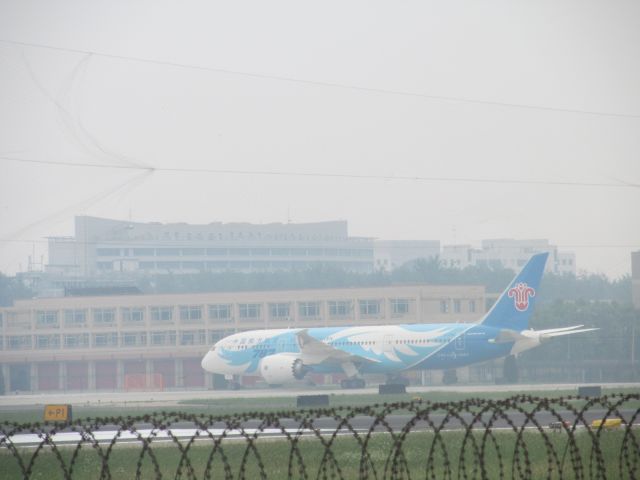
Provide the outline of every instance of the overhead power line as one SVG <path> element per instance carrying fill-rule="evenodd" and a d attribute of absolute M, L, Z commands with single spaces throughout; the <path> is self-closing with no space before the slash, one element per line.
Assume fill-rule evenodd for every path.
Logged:
<path fill-rule="evenodd" d="M 163 60 L 159 60 L 133 56 L 104 53 L 85 49 L 61 47 L 38 43 L 1 39 L 0 42 L 11 45 L 87 55 L 87 54 L 105 58 L 173 67 L 177 68 L 212 72 L 222 74 L 240 76 L 257 79 L 279 81 L 321 87 L 357 91 L 378 94 L 420 98 L 439 101 L 472 104 L 515 109 L 521 109 L 605 117 L 636 119 L 640 119 L 640 114 L 588 110 L 497 101 L 486 100 L 457 96 L 438 95 L 400 90 L 369 87 L 345 83 L 298 78 L 294 77 L 228 69 Z"/>
<path fill-rule="evenodd" d="M 408 175 L 383 175 L 329 172 L 305 172 L 270 170 L 248 170 L 226 169 L 174 167 L 141 167 L 129 165 L 100 164 L 83 162 L 49 161 L 33 159 L 16 158 L 0 156 L 0 160 L 48 165 L 93 168 L 134 170 L 153 172 L 190 173 L 200 173 L 226 175 L 282 176 L 299 177 L 355 179 L 394 181 L 406 181 L 458 183 L 497 184 L 576 187 L 632 188 L 640 188 L 640 185 L 627 182 L 610 183 L 602 182 L 591 182 L 548 180 L 510 179 L 467 177 L 451 177 Z"/>

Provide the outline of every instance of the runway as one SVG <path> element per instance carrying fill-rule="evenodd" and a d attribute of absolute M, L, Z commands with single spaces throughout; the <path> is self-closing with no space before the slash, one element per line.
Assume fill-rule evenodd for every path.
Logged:
<path fill-rule="evenodd" d="M 227 441 L 253 439 L 280 439 L 300 437 L 339 436 L 358 434 L 364 436 L 371 432 L 376 434 L 393 432 L 398 435 L 407 429 L 413 432 L 432 432 L 436 428 L 444 432 L 467 430 L 469 424 L 474 424 L 473 430 L 484 431 L 491 421 L 491 432 L 512 432 L 516 430 L 551 431 L 550 425 L 560 418 L 547 411 L 540 411 L 532 419 L 519 412 L 508 412 L 508 419 L 500 417 L 492 418 L 492 413 L 487 413 L 478 420 L 470 413 L 464 413 L 458 418 L 446 417 L 444 413 L 431 414 L 428 421 L 421 419 L 416 422 L 412 414 L 391 414 L 384 417 L 384 422 L 369 416 L 354 416 L 346 426 L 334 417 L 321 417 L 313 419 L 312 424 L 284 418 L 278 420 L 278 424 L 264 423 L 260 420 L 246 420 L 238 424 L 230 425 L 223 422 L 215 422 L 210 425 L 197 425 L 192 422 L 179 421 L 161 428 L 142 422 L 124 426 L 109 424 L 91 430 L 91 433 L 80 431 L 57 431 L 48 436 L 42 433 L 18 432 L 7 437 L 0 435 L 0 448 L 7 448 L 8 443 L 20 448 L 36 447 L 40 444 L 62 446 L 76 446 L 81 443 L 144 445 L 145 441 L 150 441 L 154 444 L 178 440 L 187 441 L 194 437 L 200 442 Z M 576 432 L 583 431 L 594 420 L 603 418 L 608 413 L 604 410 L 589 410 L 581 421 L 576 422 Z M 618 412 L 625 423 L 630 422 L 638 410 L 626 409 Z M 570 423 L 569 430 L 577 417 L 570 411 L 559 411 L 559 416 Z M 632 428 L 638 428 L 640 424 L 634 423 Z"/>
<path fill-rule="evenodd" d="M 360 389 L 348 390 L 337 388 L 304 387 L 287 388 L 224 390 L 140 391 L 118 392 L 56 392 L 32 394 L 7 394 L 0 397 L 0 408 L 6 410 L 61 403 L 82 406 L 133 406 L 143 404 L 151 409 L 161 407 L 178 406 L 181 401 L 194 399 L 211 400 L 243 398 L 257 398 L 296 397 L 300 395 L 320 394 L 337 395 L 377 395 L 378 391 L 377 386 Z M 577 395 L 577 388 L 586 384 L 528 384 L 502 385 L 483 384 L 479 385 L 423 386 L 407 386 L 407 393 L 421 394 L 435 392 L 477 393 L 486 392 L 512 392 L 516 394 L 525 392 L 573 390 Z M 597 383 L 604 389 L 636 389 L 640 392 L 640 383 Z"/>

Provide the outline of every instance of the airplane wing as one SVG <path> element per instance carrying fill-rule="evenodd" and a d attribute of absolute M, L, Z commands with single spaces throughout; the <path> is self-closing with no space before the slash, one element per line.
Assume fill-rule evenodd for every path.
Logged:
<path fill-rule="evenodd" d="M 324 343 L 310 336 L 307 329 L 303 329 L 297 333 L 298 342 L 302 355 L 303 362 L 309 364 L 317 364 L 327 362 L 337 363 L 342 365 L 349 364 L 356 364 L 366 362 L 378 363 L 380 361 L 357 355 L 351 354 Z"/>

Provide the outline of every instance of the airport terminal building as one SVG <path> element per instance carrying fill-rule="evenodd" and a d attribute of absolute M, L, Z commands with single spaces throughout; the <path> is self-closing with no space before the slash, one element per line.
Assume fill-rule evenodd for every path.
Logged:
<path fill-rule="evenodd" d="M 321 326 L 456 322 L 470 322 L 478 320 L 484 314 L 487 297 L 484 286 L 403 285 L 384 287 L 221 293 L 57 297 L 16 301 L 12 307 L 0 308 L 0 350 L 4 391 L 94 391 L 107 390 L 217 388 L 224 382 L 203 370 L 199 361 L 214 342 L 234 332 L 265 328 L 291 328 Z M 313 381 L 318 383 L 338 381 L 315 375 Z M 253 384 L 260 379 L 248 377 L 242 381 L 246 384 Z"/>

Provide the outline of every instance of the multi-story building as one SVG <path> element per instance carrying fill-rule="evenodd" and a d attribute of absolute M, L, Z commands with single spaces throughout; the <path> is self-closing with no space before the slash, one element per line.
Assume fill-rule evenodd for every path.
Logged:
<path fill-rule="evenodd" d="M 485 311 L 485 289 L 481 286 L 451 286 L 416 285 L 367 288 L 254 292 L 42 298 L 16 301 L 12 307 L 0 308 L 0 361 L 5 391 L 94 390 L 138 388 L 210 388 L 214 386 L 214 376 L 205 373 L 200 365 L 201 358 L 215 341 L 231 333 L 250 329 L 351 325 L 367 325 L 405 323 L 466 322 L 477 320 Z"/>
<path fill-rule="evenodd" d="M 545 272 L 560 274 L 567 273 L 576 274 L 575 256 L 574 252 L 559 252 L 557 246 L 551 245 L 547 239 L 526 239 L 522 240 L 508 239 L 489 239 L 481 241 L 481 249 L 476 249 L 468 245 L 445 245 L 442 250 L 441 259 L 443 265 L 448 267 L 463 268 L 471 265 L 480 266 L 488 266 L 494 268 L 506 268 L 517 271 L 525 264 L 534 253 L 549 252 L 550 256 L 545 268 Z"/>
<path fill-rule="evenodd" d="M 205 271 L 237 271 L 246 272 L 303 269 L 315 266 L 336 266 L 356 272 L 372 272 L 374 263 L 373 239 L 348 237 L 346 220 L 301 224 L 284 224 L 278 223 L 259 225 L 244 223 L 213 223 L 206 225 L 142 223 L 81 216 L 75 218 L 75 237 L 49 237 L 49 260 L 45 271 L 65 276 L 86 278 L 99 276 L 104 277 L 141 273 L 189 273 Z"/>
<path fill-rule="evenodd" d="M 440 242 L 436 240 L 377 240 L 361 237 L 349 237 L 347 221 L 335 221 L 301 224 L 285 224 L 211 223 L 206 225 L 143 223 L 81 216 L 75 218 L 75 237 L 49 237 L 49 259 L 44 272 L 25 272 L 24 279 L 40 285 L 39 290 L 84 283 L 88 280 L 107 280 L 112 282 L 147 274 L 213 272 L 229 271 L 248 272 L 306 269 L 316 266 L 331 266 L 355 272 L 369 273 L 375 270 L 390 271 L 412 260 L 439 257 L 445 266 L 463 268 L 469 265 L 500 266 L 517 270 L 534 253 L 546 251 L 551 254 L 546 271 L 557 273 L 575 273 L 575 253 L 561 252 L 547 240 L 515 240 L 511 239 L 483 240 L 480 250 L 467 245 L 446 245 L 440 252 Z"/>
<path fill-rule="evenodd" d="M 640 310 L 640 251 L 636 251 L 631 253 L 632 260 L 631 271 L 632 293 L 632 301 L 635 309 Z"/>

